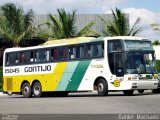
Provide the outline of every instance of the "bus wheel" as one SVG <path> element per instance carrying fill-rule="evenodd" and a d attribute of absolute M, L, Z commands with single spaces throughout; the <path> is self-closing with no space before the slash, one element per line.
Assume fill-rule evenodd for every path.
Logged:
<path fill-rule="evenodd" d="M 40 83 L 38 82 L 36 82 L 33 84 L 33 88 L 31 89 L 33 89 L 33 93 L 34 97 L 41 97 L 42 95 L 42 88 Z"/>
<path fill-rule="evenodd" d="M 138 90 L 139 93 L 144 93 L 144 90 Z"/>
<path fill-rule="evenodd" d="M 27 82 L 23 84 L 22 87 L 21 92 L 22 90 L 22 95 L 26 98 L 28 98 L 32 96 L 31 88 L 29 82 L 28 84 Z"/>
<path fill-rule="evenodd" d="M 106 81 L 107 80 L 105 80 L 102 78 L 98 80 L 97 85 L 97 91 L 99 96 L 107 96 L 108 94 L 108 85 Z"/>
<path fill-rule="evenodd" d="M 124 90 L 123 92 L 125 96 L 132 96 L 134 91 L 135 90 Z"/>

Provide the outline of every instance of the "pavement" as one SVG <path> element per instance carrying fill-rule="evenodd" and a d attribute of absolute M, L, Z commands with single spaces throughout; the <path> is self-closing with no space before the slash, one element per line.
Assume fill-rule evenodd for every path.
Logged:
<path fill-rule="evenodd" d="M 145 91 L 145 93 L 141 94 L 139 94 L 136 90 L 133 96 L 125 96 L 124 97 L 123 92 L 109 92 L 109 95 L 104 97 L 100 97 L 95 93 L 91 92 L 87 93 L 72 93 L 70 94 L 66 97 L 52 97 L 32 98 L 25 98 L 24 99 L 22 95 L 12 95 L 14 96 L 2 95 L 0 97 L 0 114 L 3 113 L 9 113 L 30 114 L 108 114 L 125 113 L 129 114 L 130 113 L 138 114 L 145 113 L 160 113 L 160 103 L 159 105 L 160 95 L 158 94 L 154 94 L 150 91 Z"/>
<path fill-rule="evenodd" d="M 160 94 L 153 94 L 150 90 L 146 91 L 142 94 L 140 94 L 136 91 L 135 91 L 133 96 L 125 96 L 124 97 L 123 92 L 109 92 L 109 95 L 107 96 L 102 97 L 98 96 L 96 92 L 82 93 L 71 93 L 66 97 L 53 97 L 31 98 L 25 98 L 21 95 L 15 95 L 9 96 L 5 94 L 0 93 L 0 119 L 6 120 L 17 120 L 17 117 L 21 120 L 21 119 L 26 120 L 60 120 L 75 120 L 73 119 L 80 120 L 118 120 L 116 119 L 128 120 L 128 118 L 132 118 L 129 120 L 136 120 L 140 119 L 144 120 L 148 120 L 149 119 L 145 117 L 156 117 L 156 119 L 154 120 L 160 120 L 160 106 L 159 102 L 160 98 Z"/>

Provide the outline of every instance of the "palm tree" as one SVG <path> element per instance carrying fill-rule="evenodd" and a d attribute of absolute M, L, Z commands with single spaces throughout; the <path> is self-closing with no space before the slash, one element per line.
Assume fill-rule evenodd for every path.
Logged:
<path fill-rule="evenodd" d="M 19 46 L 20 39 L 21 41 L 23 37 L 29 37 L 31 34 L 30 30 L 31 31 L 33 19 L 34 14 L 32 10 L 30 10 L 26 13 L 25 14 L 22 7 L 17 5 L 13 3 L 7 3 L 2 6 L 1 7 L 2 16 L 0 18 L 0 35 L 5 38 L 5 39 L 10 40 L 13 42 L 13 46 L 15 47 Z"/>
<path fill-rule="evenodd" d="M 109 35 L 110 36 L 134 36 L 140 32 L 141 30 L 141 28 L 137 28 L 136 26 L 140 23 L 141 19 L 139 18 L 137 18 L 135 22 L 131 28 L 129 28 L 128 21 L 125 15 L 125 13 L 122 13 L 120 9 L 119 10 L 117 7 L 115 11 L 111 10 L 112 11 L 113 19 L 113 20 L 108 21 L 104 20 L 101 16 L 100 19 L 105 23 L 106 27 L 105 30 L 105 34 Z"/>
<path fill-rule="evenodd" d="M 55 16 L 51 14 L 49 14 L 50 21 L 46 23 L 48 24 L 46 25 L 48 25 L 50 29 L 51 28 L 53 32 L 53 36 L 51 37 L 59 39 L 67 38 L 71 38 L 75 37 L 84 36 L 92 35 L 99 36 L 99 33 L 95 32 L 96 31 L 91 30 L 91 27 L 96 23 L 92 22 L 91 22 L 83 28 L 78 32 L 77 33 L 77 29 L 75 25 L 76 17 L 76 10 L 73 10 L 72 13 L 65 13 L 67 12 L 63 9 L 57 9 L 58 15 L 59 16 Z"/>

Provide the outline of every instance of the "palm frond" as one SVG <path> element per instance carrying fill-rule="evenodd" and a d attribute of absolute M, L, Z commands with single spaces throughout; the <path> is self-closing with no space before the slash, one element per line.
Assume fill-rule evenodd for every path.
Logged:
<path fill-rule="evenodd" d="M 90 23 L 83 27 L 77 34 L 77 36 L 87 36 L 85 35 L 90 34 L 90 30 L 91 28 L 95 23 L 96 22 L 90 22 Z"/>
<path fill-rule="evenodd" d="M 24 35 L 27 35 L 32 36 L 33 33 L 32 33 L 31 29 L 29 31 L 28 28 L 31 28 L 33 27 L 31 26 L 33 21 L 33 11 L 31 10 L 29 10 L 29 12 L 25 14 L 22 7 L 16 4 L 12 3 L 7 3 L 2 6 L 1 7 L 2 14 L 5 19 L 4 25 L 2 24 L 0 24 L 0 29 L 1 29 L 0 31 L 2 36 L 3 36 L 7 39 L 11 40 L 15 43 L 21 41 L 18 39 L 24 37 Z"/>
<path fill-rule="evenodd" d="M 137 18 L 131 29 L 129 30 L 128 35 L 132 35 L 133 36 L 133 35 L 136 35 L 138 32 L 140 32 L 140 30 L 141 28 L 139 28 L 139 30 L 135 30 L 136 28 L 135 28 L 141 22 L 141 18 Z M 135 33 L 134 31 L 137 31 L 136 34 Z M 134 34 L 133 33 L 134 33 Z M 132 35 L 133 34 L 133 35 Z"/>
<path fill-rule="evenodd" d="M 106 27 L 105 32 L 107 35 L 114 36 L 122 36 L 131 35 L 135 36 L 137 34 L 141 31 L 141 28 L 136 28 L 136 26 L 140 23 L 140 19 L 139 17 L 131 28 L 130 30 L 127 19 L 124 13 L 122 13 L 120 9 L 116 8 L 115 11 L 111 9 L 113 17 L 112 20 L 104 20 L 101 16 L 100 18 L 105 24 Z"/>
<path fill-rule="evenodd" d="M 24 21 L 25 25 L 25 29 L 26 29 L 30 26 L 32 25 L 34 16 L 34 13 L 32 9 L 30 9 L 25 15 Z"/>

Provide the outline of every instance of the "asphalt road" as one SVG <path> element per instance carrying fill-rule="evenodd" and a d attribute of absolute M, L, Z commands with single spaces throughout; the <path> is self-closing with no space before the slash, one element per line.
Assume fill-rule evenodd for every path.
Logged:
<path fill-rule="evenodd" d="M 122 92 L 118 92 L 114 93 L 113 92 L 109 93 L 109 95 L 105 97 L 101 97 L 97 96 L 97 93 L 77 93 L 71 94 L 70 93 L 68 97 L 53 97 L 33 98 L 24 98 L 21 96 L 16 95 L 10 96 L 4 95 L 0 96 L 0 114 L 8 113 L 19 114 L 98 114 L 123 113 L 132 113 L 136 114 L 143 113 L 160 113 L 160 94 L 153 94 L 149 91 L 146 91 L 144 94 L 134 93 L 134 96 L 124 96 Z"/>

